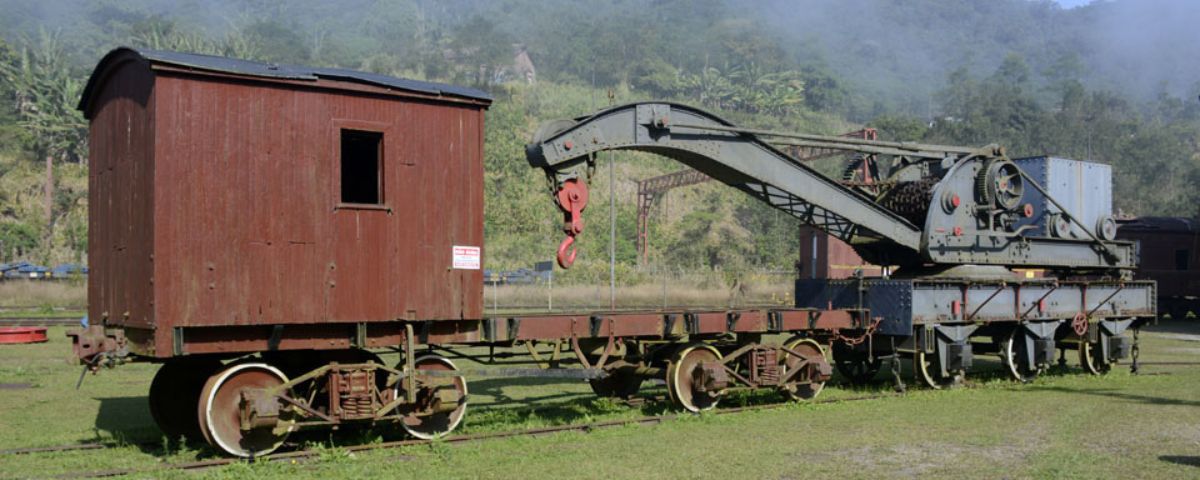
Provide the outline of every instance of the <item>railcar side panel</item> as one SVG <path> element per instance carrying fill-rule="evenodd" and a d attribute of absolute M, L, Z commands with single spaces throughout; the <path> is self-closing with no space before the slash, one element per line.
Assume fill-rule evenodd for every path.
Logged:
<path fill-rule="evenodd" d="M 159 74 L 157 202 L 158 250 L 161 260 L 157 266 L 159 327 L 187 327 L 477 318 L 482 316 L 482 271 L 450 268 L 453 245 L 482 246 L 482 108 L 367 95 L 337 95 L 311 88 Z M 347 204 L 340 199 L 341 136 L 344 129 L 382 134 L 380 177 L 382 197 L 378 205 Z"/>
<path fill-rule="evenodd" d="M 103 74 L 110 86 L 94 101 L 89 132 L 89 206 L 88 253 L 91 272 L 88 277 L 88 315 L 93 323 L 146 329 L 154 324 L 153 271 L 154 202 L 153 193 L 155 125 L 153 116 L 155 80 L 143 61 L 130 60 L 113 64 Z"/>

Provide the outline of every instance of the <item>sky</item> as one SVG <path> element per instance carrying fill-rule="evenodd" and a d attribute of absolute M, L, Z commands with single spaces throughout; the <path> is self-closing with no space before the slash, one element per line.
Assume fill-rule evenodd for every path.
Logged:
<path fill-rule="evenodd" d="M 1055 0 L 1058 4 L 1064 8 L 1072 8 L 1088 4 L 1092 2 L 1092 0 Z"/>

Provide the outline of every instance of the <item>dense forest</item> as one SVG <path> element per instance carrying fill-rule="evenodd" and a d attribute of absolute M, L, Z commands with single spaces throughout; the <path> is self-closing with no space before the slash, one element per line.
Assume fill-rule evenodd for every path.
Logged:
<path fill-rule="evenodd" d="M 614 0 L 592 1 L 485 0 L 361 0 L 310 2 L 275 0 L 0 0 L 0 161 L 0 260 L 80 261 L 86 253 L 86 124 L 74 107 L 91 68 L 107 50 L 120 45 L 224 55 L 270 62 L 343 67 L 481 87 L 496 96 L 486 128 L 486 206 L 487 265 L 508 269 L 550 258 L 558 241 L 556 213 L 539 173 L 525 166 L 522 147 L 542 120 L 579 115 L 613 103 L 660 98 L 701 105 L 742 124 L 831 134 L 871 125 L 885 138 L 969 145 L 1004 144 L 1012 156 L 1050 154 L 1113 164 L 1116 174 L 1116 207 L 1128 215 L 1195 215 L 1200 165 L 1200 64 L 1188 57 L 1200 44 L 1194 30 L 1200 7 L 1185 0 L 1099 2 L 1068 10 L 1046 0 L 970 0 L 893 2 L 886 0 Z M 705 184 L 673 192 L 653 211 L 651 268 L 786 269 L 797 255 L 795 221 L 721 185 Z M 608 167 L 613 169 L 617 232 L 616 253 L 624 279 L 638 276 L 634 242 L 636 181 L 680 168 L 666 160 L 639 154 L 612 154 L 597 177 L 576 278 L 596 278 L 607 272 Z"/>

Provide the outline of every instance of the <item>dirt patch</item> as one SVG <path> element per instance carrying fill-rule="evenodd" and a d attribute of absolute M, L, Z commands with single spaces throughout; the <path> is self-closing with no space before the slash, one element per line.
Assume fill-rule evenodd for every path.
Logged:
<path fill-rule="evenodd" d="M 0 383 L 0 390 L 17 390 L 33 388 L 33 384 L 29 383 Z"/>
<path fill-rule="evenodd" d="M 871 448 L 853 455 L 838 454 L 834 455 L 808 453 L 804 456 L 810 461 L 834 461 L 850 463 L 860 467 L 860 471 L 890 471 L 895 477 L 906 478 L 913 478 L 936 474 L 941 469 L 969 459 L 986 459 L 988 463 L 1003 464 L 1021 464 L 1039 450 L 1039 442 L 1033 441 L 1019 444 L 984 446 L 958 445 L 939 443 L 927 443 Z"/>

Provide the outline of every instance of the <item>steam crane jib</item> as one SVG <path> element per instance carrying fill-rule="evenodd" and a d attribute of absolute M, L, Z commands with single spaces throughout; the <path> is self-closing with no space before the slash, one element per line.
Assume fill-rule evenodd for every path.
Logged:
<path fill-rule="evenodd" d="M 753 196 L 853 246 L 863 258 L 873 263 L 917 270 L 941 269 L 967 264 L 1012 267 L 1082 269 L 1111 272 L 1131 269 L 1136 261 L 1132 246 L 1112 239 L 1111 219 L 1088 226 L 1008 157 L 1002 147 L 991 145 L 980 148 L 881 141 L 741 128 L 705 111 L 671 103 L 637 103 L 605 109 L 589 116 L 545 123 L 527 147 L 527 161 L 547 172 L 557 204 L 564 211 L 566 239 L 559 249 L 559 265 L 567 268 L 575 256 L 574 239 L 582 229 L 581 214 L 586 203 L 586 177 L 575 168 L 585 163 L 590 172 L 595 154 L 607 150 L 638 150 L 669 157 Z M 892 157 L 891 170 L 876 188 L 862 190 L 830 178 L 779 150 L 780 145 L 837 150 Z M 1042 196 L 1037 209 L 1029 199 L 1031 191 Z"/>

